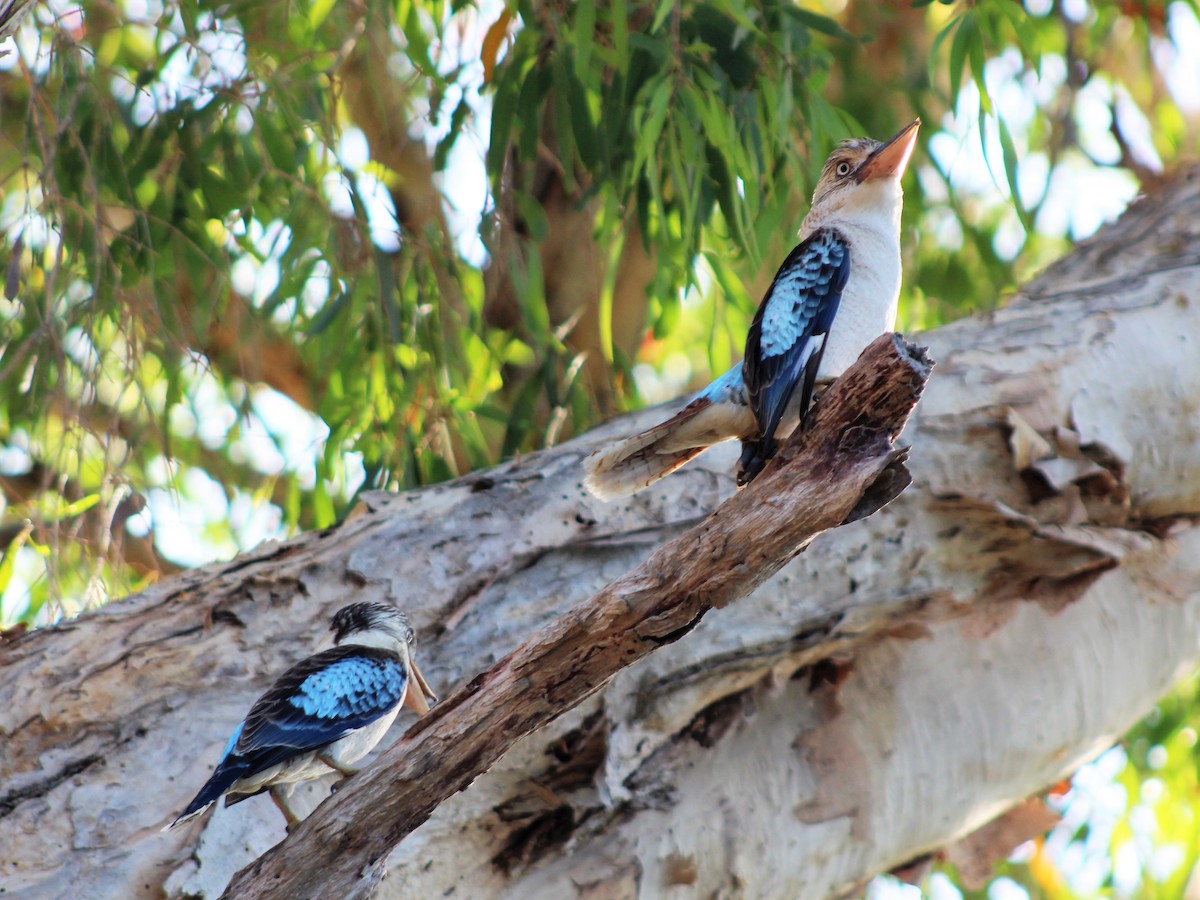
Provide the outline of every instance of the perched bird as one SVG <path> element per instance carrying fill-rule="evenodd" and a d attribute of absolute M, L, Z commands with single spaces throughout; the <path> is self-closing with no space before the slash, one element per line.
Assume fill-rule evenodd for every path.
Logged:
<path fill-rule="evenodd" d="M 593 454 L 586 461 L 585 487 L 602 500 L 630 495 L 672 472 L 716 442 L 736 438 L 743 442 L 737 482 L 743 486 L 756 476 L 775 452 L 777 441 L 787 437 L 806 417 L 816 384 L 832 381 L 854 362 L 871 340 L 894 329 L 901 276 L 900 223 L 903 196 L 900 181 L 914 148 L 920 123 L 919 118 L 884 144 L 864 137 L 844 141 L 829 155 L 800 231 L 800 242 L 783 263 L 759 307 L 748 334 L 744 360 L 709 385 L 672 419 Z"/>
<path fill-rule="evenodd" d="M 437 701 L 409 654 L 414 633 L 406 617 L 392 606 L 376 602 L 358 602 L 345 606 L 331 618 L 334 646 L 307 658 L 288 669 L 252 707 L 245 719 L 234 731 L 212 776 L 182 813 L 164 831 L 199 814 L 224 794 L 227 806 L 267 790 L 292 828 L 299 820 L 286 803 L 296 782 L 314 779 L 336 771 L 347 777 L 358 770 L 352 766 L 376 745 L 394 721 L 402 705 L 422 715 L 430 710 L 426 700 Z"/>

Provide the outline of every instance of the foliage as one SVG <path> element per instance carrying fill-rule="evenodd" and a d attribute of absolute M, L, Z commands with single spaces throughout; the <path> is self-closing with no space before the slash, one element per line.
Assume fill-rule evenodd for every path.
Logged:
<path fill-rule="evenodd" d="M 774 0 L 473 2 L 119 0 L 115 5 L 39 6 L 0 59 L 0 260 L 5 270 L 0 339 L 0 624 L 43 622 L 136 589 L 147 580 L 294 530 L 325 527 L 346 513 L 359 490 L 426 485 L 553 442 L 621 406 L 661 398 L 695 385 L 736 359 L 755 303 L 792 239 L 823 157 L 839 138 L 862 133 L 884 138 L 919 114 L 926 124 L 905 210 L 904 328 L 929 327 L 988 305 L 1092 229 L 1198 142 L 1197 100 L 1184 57 L 1200 30 L 1192 4 L 986 1 L 894 4 Z M 1170 748 L 1184 738 L 1145 726 L 1131 741 L 1129 778 L 1147 778 L 1139 740 Z M 1173 783 L 1195 785 L 1194 755 L 1171 749 Z M 1164 833 L 1197 827 L 1155 810 Z"/>

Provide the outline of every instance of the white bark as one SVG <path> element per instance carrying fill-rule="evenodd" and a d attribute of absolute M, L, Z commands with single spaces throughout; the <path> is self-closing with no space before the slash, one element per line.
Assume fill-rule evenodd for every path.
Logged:
<path fill-rule="evenodd" d="M 952 841 L 1112 744 L 1200 654 L 1200 255 L 1200 174 L 1192 173 L 1047 272 L 1003 310 L 923 336 L 938 367 L 908 432 L 915 485 L 882 513 L 823 536 L 770 583 L 616 677 L 603 692 L 521 743 L 470 789 L 447 802 L 394 852 L 380 896 L 555 897 L 826 896 Z M 170 582 L 74 624 L 0 649 L 0 794 L 5 887 L 15 896 L 59 896 L 84 883 L 98 896 L 216 895 L 235 871 L 283 836 L 282 819 L 261 797 L 217 813 L 191 830 L 156 834 L 207 775 L 227 735 L 253 698 L 287 662 L 311 651 L 325 615 L 351 599 L 387 598 L 410 611 L 422 637 L 416 653 L 432 684 L 444 691 L 484 669 L 535 630 L 627 569 L 732 492 L 733 446 L 718 450 L 624 504 L 601 505 L 579 489 L 580 459 L 605 438 L 649 423 L 652 413 L 623 420 L 570 445 L 452 485 L 394 497 L 371 497 L 368 511 L 327 535 L 309 535 Z"/>

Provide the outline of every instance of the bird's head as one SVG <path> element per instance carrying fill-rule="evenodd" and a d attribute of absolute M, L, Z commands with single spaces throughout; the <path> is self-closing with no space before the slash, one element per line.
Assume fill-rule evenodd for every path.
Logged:
<path fill-rule="evenodd" d="M 813 196 L 812 207 L 806 225 L 810 230 L 838 218 L 898 227 L 902 198 L 900 182 L 915 145 L 920 123 L 918 118 L 888 141 L 881 142 L 866 138 L 857 138 L 844 141 L 831 153 L 825 165 Z"/>
<path fill-rule="evenodd" d="M 347 605 L 334 614 L 331 621 L 334 645 L 352 644 L 389 650 L 398 653 L 416 683 L 417 689 L 407 691 L 404 704 L 423 715 L 429 708 L 425 698 L 436 703 L 437 698 L 421 674 L 411 656 L 410 647 L 416 637 L 408 618 L 396 608 L 382 602 L 364 601 Z"/>
<path fill-rule="evenodd" d="M 406 648 L 414 639 L 414 632 L 406 616 L 395 608 L 381 602 L 357 602 L 343 607 L 333 616 L 330 627 L 334 635 L 334 643 L 338 645 L 345 643 Z"/>

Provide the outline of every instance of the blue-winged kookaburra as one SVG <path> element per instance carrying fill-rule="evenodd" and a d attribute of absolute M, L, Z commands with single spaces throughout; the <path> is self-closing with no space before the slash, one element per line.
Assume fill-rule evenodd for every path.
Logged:
<path fill-rule="evenodd" d="M 409 654 L 414 633 L 406 617 L 392 606 L 376 602 L 357 602 L 340 609 L 331 620 L 335 646 L 307 658 L 288 669 L 252 707 L 245 719 L 234 731 L 212 776 L 182 813 L 166 828 L 171 828 L 201 813 L 224 794 L 227 806 L 267 790 L 284 815 L 290 828 L 299 821 L 286 802 L 295 784 L 334 772 L 347 776 L 357 771 L 352 765 L 379 743 L 403 705 L 422 715 L 430 710 L 426 700 L 437 701 Z"/>
<path fill-rule="evenodd" d="M 585 485 L 596 497 L 612 499 L 632 494 L 672 472 L 716 442 L 737 438 L 744 443 L 737 474 L 739 486 L 751 481 L 774 453 L 777 441 L 787 437 L 807 415 L 815 385 L 832 381 L 854 362 L 871 340 L 894 329 L 901 278 L 900 221 L 902 206 L 901 179 L 914 148 L 920 120 L 915 121 L 886 143 L 864 138 L 843 141 L 828 158 L 799 233 L 800 242 L 783 263 L 759 307 L 748 334 L 744 360 L 706 387 L 680 413 L 663 423 L 588 457 Z"/>

